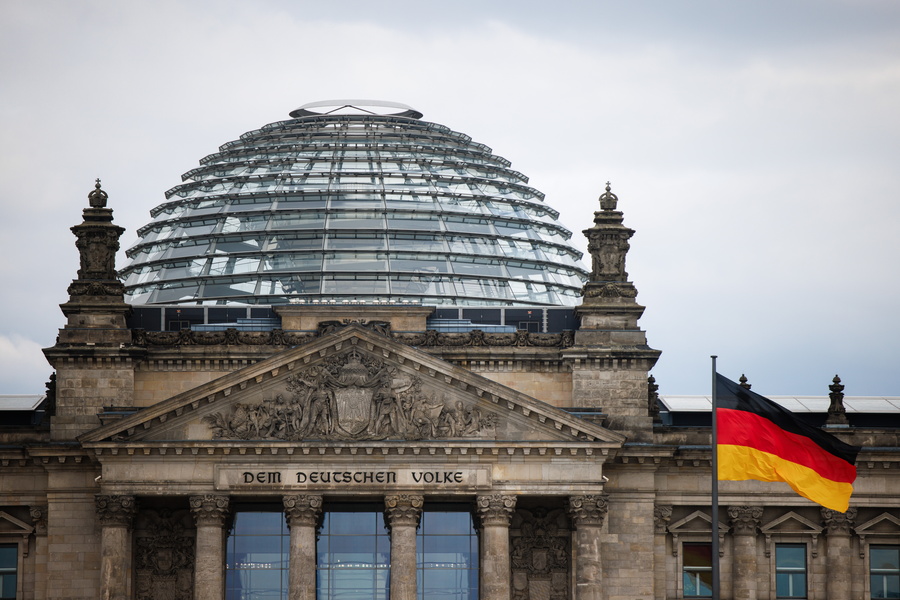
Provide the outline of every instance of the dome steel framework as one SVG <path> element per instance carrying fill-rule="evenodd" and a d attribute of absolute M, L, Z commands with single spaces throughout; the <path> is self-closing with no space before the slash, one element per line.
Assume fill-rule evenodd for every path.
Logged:
<path fill-rule="evenodd" d="M 127 251 L 130 262 L 121 272 L 130 302 L 137 304 L 277 304 L 291 302 L 406 302 L 466 305 L 575 305 L 588 272 L 579 263 L 582 254 L 569 244 L 571 233 L 558 222 L 558 212 L 547 206 L 542 193 L 526 185 L 528 179 L 486 146 L 444 126 L 419 120 L 422 114 L 406 105 L 371 101 L 338 101 L 310 103 L 292 112 L 293 119 L 269 124 L 227 143 L 182 177 L 184 182 L 165 193 L 168 201 L 151 210 L 152 221 L 138 230 L 140 240 Z"/>

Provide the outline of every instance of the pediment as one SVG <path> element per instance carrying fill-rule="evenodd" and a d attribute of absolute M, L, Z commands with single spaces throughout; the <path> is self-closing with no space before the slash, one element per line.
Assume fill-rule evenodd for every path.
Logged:
<path fill-rule="evenodd" d="M 770 536 L 774 534 L 798 534 L 819 535 L 824 528 L 792 511 L 789 512 L 760 527 L 760 531 L 766 536 Z"/>
<path fill-rule="evenodd" d="M 712 521 L 711 516 L 704 512 L 697 510 L 678 520 L 668 526 L 668 531 L 673 534 L 677 535 L 684 534 L 702 534 L 709 535 L 712 528 Z M 728 531 L 728 527 L 720 522 L 719 525 L 719 531 L 723 534 Z"/>
<path fill-rule="evenodd" d="M 608 448 L 620 448 L 625 437 L 481 376 L 370 330 L 351 325 L 154 405 L 79 437 L 82 443 L 115 441 L 148 443 L 236 441 L 345 444 L 394 441 L 577 442 Z"/>

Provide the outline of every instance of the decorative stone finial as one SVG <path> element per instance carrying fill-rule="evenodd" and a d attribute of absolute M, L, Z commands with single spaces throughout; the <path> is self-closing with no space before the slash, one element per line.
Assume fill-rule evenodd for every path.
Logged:
<path fill-rule="evenodd" d="M 648 375 L 648 413 L 653 419 L 653 423 L 663 423 L 660 415 L 659 396 L 658 392 L 659 388 L 653 375 Z"/>
<path fill-rule="evenodd" d="M 839 376 L 835 375 L 832 385 L 828 386 L 830 391 L 829 396 L 831 402 L 827 412 L 826 425 L 848 425 L 849 423 L 843 403 L 845 386 L 841 384 L 841 380 Z"/>
<path fill-rule="evenodd" d="M 611 186 L 609 180 L 606 184 L 605 192 L 599 197 L 601 209 L 607 211 L 611 211 L 616 209 L 618 199 L 616 195 L 611 192 Z"/>
<path fill-rule="evenodd" d="M 100 178 L 96 179 L 95 189 L 89 193 L 89 203 L 92 208 L 105 208 L 108 197 L 108 194 L 101 189 Z"/>
<path fill-rule="evenodd" d="M 750 390 L 752 386 L 748 382 L 748 378 L 743 373 L 739 379 L 739 386 L 745 389 Z"/>

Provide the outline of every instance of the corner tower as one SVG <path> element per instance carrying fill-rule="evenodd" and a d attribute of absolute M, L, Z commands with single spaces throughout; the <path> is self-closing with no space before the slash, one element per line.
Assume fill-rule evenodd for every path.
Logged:
<path fill-rule="evenodd" d="M 632 441 L 648 441 L 652 434 L 652 420 L 648 408 L 648 374 L 662 353 L 648 346 L 645 332 L 639 328 L 638 321 L 645 308 L 636 302 L 637 291 L 625 270 L 626 255 L 630 247 L 629 241 L 635 232 L 623 224 L 623 213 L 617 210 L 618 199 L 607 182 L 606 190 L 599 198 L 601 210 L 594 213 L 594 225 L 582 232 L 587 238 L 591 264 L 589 279 L 583 289 L 583 303 L 575 309 L 581 323 L 575 334 L 575 345 L 567 354 L 573 365 L 573 406 L 584 408 L 599 408 L 608 415 L 610 428 L 627 434 Z"/>
<path fill-rule="evenodd" d="M 124 285 L 116 278 L 115 257 L 124 228 L 113 224 L 113 211 L 106 206 L 108 195 L 102 189 L 98 178 L 94 189 L 89 195 L 89 206 L 83 210 L 83 222 L 72 227 L 80 257 L 80 269 L 68 289 L 69 299 L 60 307 L 68 322 L 59 332 L 55 346 L 43 350 L 44 354 L 57 373 L 56 413 L 51 424 L 52 437 L 57 440 L 70 439 L 97 426 L 97 414 L 105 406 L 131 406 L 133 402 L 133 355 L 135 351 L 131 344 L 131 333 L 125 322 L 131 308 L 124 300 Z"/>

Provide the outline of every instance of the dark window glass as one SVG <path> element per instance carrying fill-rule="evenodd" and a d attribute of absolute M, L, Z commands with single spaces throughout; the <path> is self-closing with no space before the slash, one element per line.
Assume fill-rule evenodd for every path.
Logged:
<path fill-rule="evenodd" d="M 870 577 L 871 599 L 900 598 L 900 546 L 870 546 Z"/>
<path fill-rule="evenodd" d="M 417 587 L 419 599 L 474 600 L 478 599 L 478 542 L 471 515 L 469 511 L 437 510 L 426 510 L 422 515 L 419 529 L 417 533 Z"/>
<path fill-rule="evenodd" d="M 226 557 L 226 600 L 288 600 L 287 592 L 289 549 L 289 535 L 283 511 L 271 512 L 238 512 L 235 516 L 234 526 L 228 538 Z"/>
<path fill-rule="evenodd" d="M 17 579 L 18 547 L 14 544 L 0 544 L 0 598 L 5 599 L 16 599 Z"/>
<path fill-rule="evenodd" d="M 379 505 L 347 507 L 343 510 L 330 510 L 325 512 L 317 540 L 317 599 L 322 600 L 389 600 L 390 543 L 389 534 L 384 522 L 383 511 Z"/>
<path fill-rule="evenodd" d="M 712 549 L 710 543 L 684 543 L 682 547 L 683 557 L 683 579 L 684 597 L 712 597 Z"/>
<path fill-rule="evenodd" d="M 806 544 L 776 544 L 776 598 L 807 598 L 807 579 Z"/>

